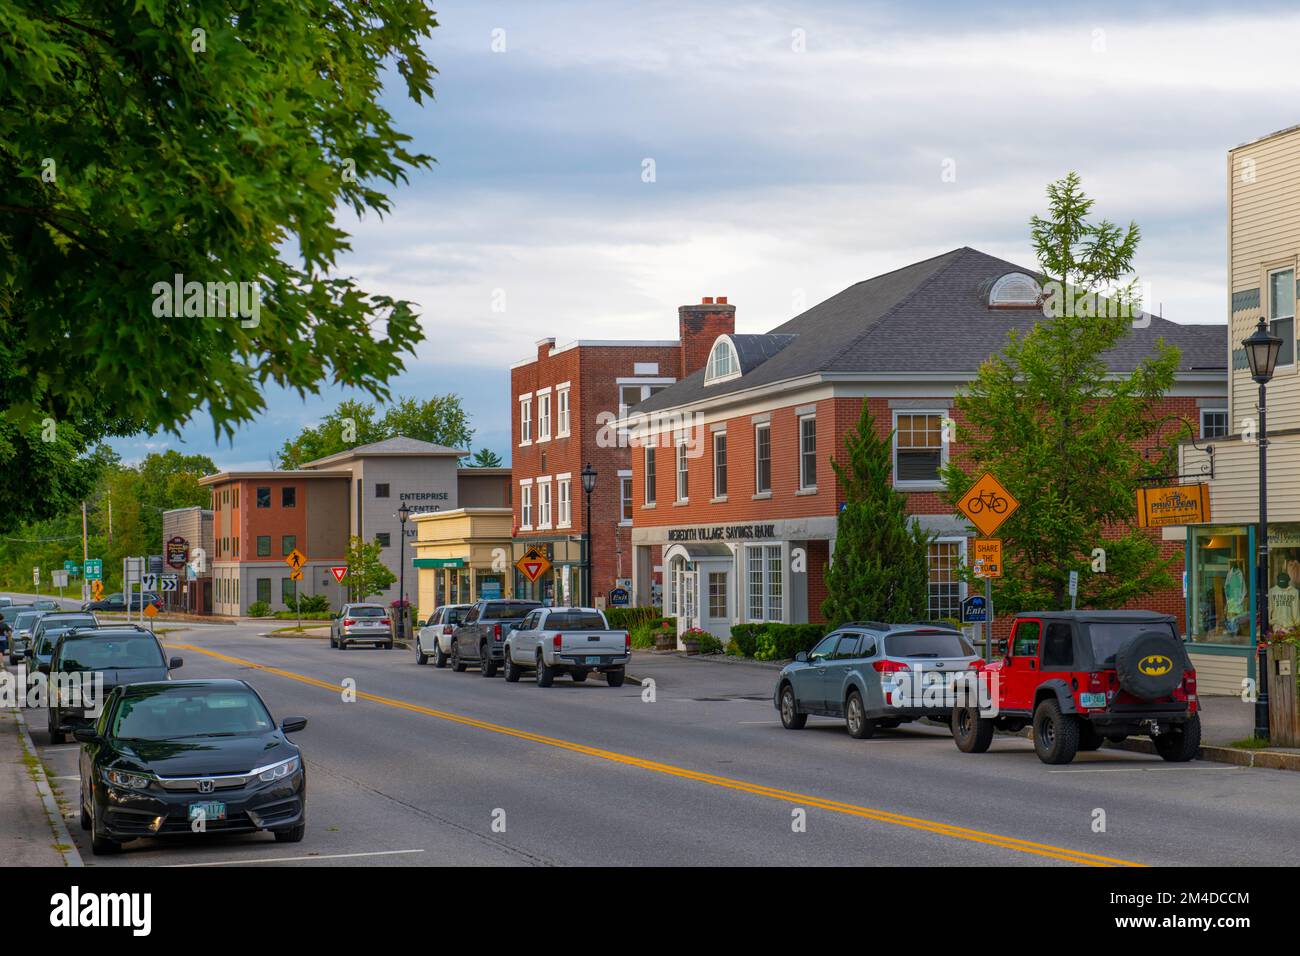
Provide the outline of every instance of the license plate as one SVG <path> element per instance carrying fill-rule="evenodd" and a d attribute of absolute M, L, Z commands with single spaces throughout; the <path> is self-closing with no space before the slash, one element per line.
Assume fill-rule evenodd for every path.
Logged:
<path fill-rule="evenodd" d="M 599 656 L 587 656 L 585 659 L 585 663 L 590 664 L 600 664 L 603 659 Z"/>
<path fill-rule="evenodd" d="M 191 823 L 200 817 L 206 821 L 226 820 L 226 806 L 224 802 L 203 802 L 189 804 L 188 818 Z"/>
<path fill-rule="evenodd" d="M 1106 705 L 1106 696 L 1104 692 L 1101 693 L 1080 693 L 1080 700 L 1081 706 L 1085 708 L 1104 708 Z"/>

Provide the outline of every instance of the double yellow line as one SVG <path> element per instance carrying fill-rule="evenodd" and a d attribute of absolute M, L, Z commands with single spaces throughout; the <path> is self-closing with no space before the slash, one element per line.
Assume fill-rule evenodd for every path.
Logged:
<path fill-rule="evenodd" d="M 430 717 L 636 768 L 739 792 L 765 797 L 801 807 L 811 807 L 962 840 L 1089 866 L 1139 866 L 1143 864 L 904 815 L 733 779 L 522 730 L 379 695 L 356 691 L 357 698 L 397 709 Z M 187 644 L 169 645 L 204 654 L 219 660 L 313 686 L 338 694 L 343 690 L 341 685 L 274 667 L 230 656 L 205 648 Z"/>

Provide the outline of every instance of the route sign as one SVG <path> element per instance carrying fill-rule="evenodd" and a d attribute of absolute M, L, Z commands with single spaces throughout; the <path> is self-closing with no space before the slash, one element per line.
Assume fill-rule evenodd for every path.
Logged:
<path fill-rule="evenodd" d="M 300 572 L 303 566 L 307 561 L 307 556 L 295 547 L 283 560 L 296 572 Z"/>
<path fill-rule="evenodd" d="M 333 566 L 329 569 L 335 578 L 337 583 L 341 584 L 348 571 L 348 566 Z"/>
<path fill-rule="evenodd" d="M 87 559 L 85 563 L 85 576 L 87 580 L 94 581 L 101 581 L 103 576 L 102 559 Z"/>
<path fill-rule="evenodd" d="M 74 561 L 69 560 L 64 562 L 63 570 L 67 572 L 69 576 L 76 577 L 81 572 L 78 564 Z"/>
<path fill-rule="evenodd" d="M 1018 501 L 990 472 L 986 472 L 964 493 L 957 506 L 985 538 L 991 537 L 997 529 L 1019 506 Z"/>
<path fill-rule="evenodd" d="M 988 603 L 984 595 L 971 595 L 961 602 L 961 623 L 982 623 L 987 620 L 988 610 Z"/>
<path fill-rule="evenodd" d="M 975 574 L 980 577 L 994 578 L 1002 576 L 1002 540 L 995 538 L 978 538 L 974 540 L 973 568 Z"/>
<path fill-rule="evenodd" d="M 520 559 L 515 563 L 515 567 L 531 582 L 535 583 L 541 576 L 551 569 L 552 564 L 541 550 L 535 547 L 530 547 Z"/>

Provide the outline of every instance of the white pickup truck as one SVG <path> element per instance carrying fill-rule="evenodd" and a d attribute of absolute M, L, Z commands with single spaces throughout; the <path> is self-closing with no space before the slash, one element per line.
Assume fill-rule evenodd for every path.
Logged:
<path fill-rule="evenodd" d="M 618 687 L 624 683 L 626 666 L 630 657 L 631 643 L 628 631 L 610 629 L 603 613 L 599 609 L 580 607 L 541 607 L 532 611 L 507 637 L 504 650 L 505 680 L 516 683 L 526 670 L 534 670 L 538 687 L 549 687 L 558 673 L 567 672 L 575 682 L 585 681 L 589 673 L 596 671 L 604 674 L 610 687 Z"/>

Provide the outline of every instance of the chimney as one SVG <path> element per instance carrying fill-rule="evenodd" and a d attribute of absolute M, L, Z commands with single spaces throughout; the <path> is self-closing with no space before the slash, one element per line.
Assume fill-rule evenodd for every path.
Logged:
<path fill-rule="evenodd" d="M 539 361 L 549 356 L 550 350 L 554 347 L 556 340 L 553 336 L 541 339 L 536 342 L 537 350 L 537 358 Z"/>
<path fill-rule="evenodd" d="M 679 307 L 679 325 L 680 377 L 684 378 L 706 365 L 712 346 L 719 335 L 735 333 L 735 306 L 728 304 L 726 296 L 705 296 L 700 304 L 684 305 Z"/>

